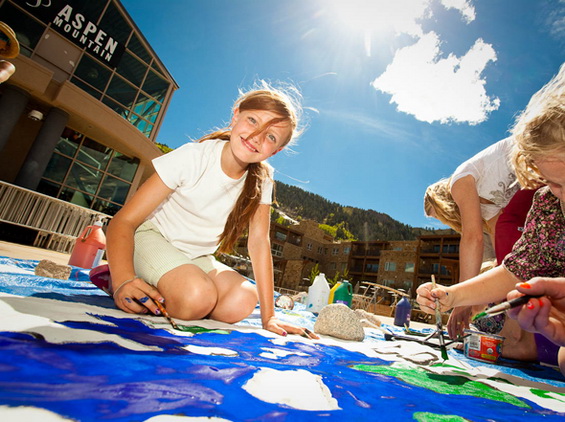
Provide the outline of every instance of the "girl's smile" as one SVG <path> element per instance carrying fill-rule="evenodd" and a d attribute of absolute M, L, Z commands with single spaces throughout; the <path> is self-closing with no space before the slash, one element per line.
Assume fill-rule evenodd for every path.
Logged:
<path fill-rule="evenodd" d="M 291 128 L 289 122 L 281 122 L 269 125 L 270 122 L 281 117 L 274 112 L 262 110 L 249 110 L 243 111 L 235 110 L 232 122 L 232 128 L 230 142 L 234 155 L 242 161 L 248 164 L 254 162 L 262 161 L 275 154 L 282 149 L 289 139 L 291 132 Z"/>

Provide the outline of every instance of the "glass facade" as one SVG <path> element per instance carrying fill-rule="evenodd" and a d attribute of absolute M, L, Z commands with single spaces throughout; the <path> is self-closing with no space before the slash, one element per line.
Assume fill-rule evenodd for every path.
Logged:
<path fill-rule="evenodd" d="M 133 27 L 112 0 L 49 0 L 49 8 L 32 8 L 33 2 L 7 0 L 0 6 L 0 15 L 14 30 L 21 45 L 21 54 L 33 58 L 37 47 L 48 28 L 56 30 L 82 49 L 82 54 L 69 78 L 71 82 L 106 105 L 129 122 L 148 138 L 152 138 L 161 113 L 165 111 L 164 103 L 171 88 L 171 82 L 164 77 L 155 56 L 146 48 Z M 81 45 L 80 29 L 75 38 L 74 29 L 75 19 L 78 14 L 86 21 L 95 25 L 104 36 L 100 54 L 85 45 Z M 60 12 L 65 6 L 73 11 L 69 21 L 65 21 Z M 115 53 L 113 59 L 103 60 L 111 53 Z"/>
<path fill-rule="evenodd" d="M 67 127 L 61 136 L 37 190 L 42 193 L 111 215 L 115 214 L 124 205 L 140 161 L 122 154 L 91 139 Z"/>

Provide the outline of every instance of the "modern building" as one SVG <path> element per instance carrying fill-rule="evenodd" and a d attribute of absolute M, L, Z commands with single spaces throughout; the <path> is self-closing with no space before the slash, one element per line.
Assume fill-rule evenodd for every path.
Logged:
<path fill-rule="evenodd" d="M 459 251 L 460 235 L 453 232 L 446 234 L 426 235 L 420 236 L 419 241 L 415 271 L 416 279 L 416 287 L 431 280 L 433 274 L 438 283 L 446 286 L 455 284 L 459 282 Z"/>
<path fill-rule="evenodd" d="M 152 173 L 151 160 L 162 154 L 155 141 L 173 92 L 179 87 L 120 2 L 115 0 L 0 0 L 0 19 L 14 30 L 20 44 L 20 55 L 11 61 L 16 67 L 16 72 L 8 81 L 0 85 L 0 181 L 27 189 L 111 216 L 117 212 L 142 181 Z"/>

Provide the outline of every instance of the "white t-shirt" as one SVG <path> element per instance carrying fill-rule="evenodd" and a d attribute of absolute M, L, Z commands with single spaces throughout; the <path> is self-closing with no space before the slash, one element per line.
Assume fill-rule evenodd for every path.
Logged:
<path fill-rule="evenodd" d="M 470 175 L 474 178 L 479 197 L 483 198 L 494 203 L 492 204 L 480 204 L 482 217 L 487 221 L 495 216 L 506 206 L 513 196 L 520 188 L 513 167 L 511 166 L 510 157 L 514 141 L 513 137 L 509 137 L 498 142 L 481 151 L 471 158 L 463 163 L 456 169 L 451 178 L 450 189 L 456 181 L 465 176 Z"/>
<path fill-rule="evenodd" d="M 214 253 L 218 246 L 219 237 L 223 231 L 227 220 L 243 188 L 247 173 L 238 180 L 231 178 L 224 173 L 221 167 L 221 156 L 223 148 L 227 141 L 219 140 L 208 140 L 201 143 L 188 143 L 179 148 L 153 160 L 153 166 L 165 185 L 174 190 L 148 218 L 169 242 L 192 259 L 201 256 Z M 263 182 L 261 204 L 271 204 L 273 187 L 272 167 L 268 165 L 270 178 Z"/>

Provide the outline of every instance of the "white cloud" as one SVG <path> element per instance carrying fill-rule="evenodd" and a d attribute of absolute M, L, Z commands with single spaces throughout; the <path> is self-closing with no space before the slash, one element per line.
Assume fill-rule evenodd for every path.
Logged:
<path fill-rule="evenodd" d="M 424 33 L 421 25 L 423 20 L 430 18 L 432 13 L 429 0 L 402 0 L 403 6 L 412 5 L 411 11 L 401 19 L 397 13 L 387 14 L 387 18 L 398 34 L 408 34 L 415 38 L 414 44 L 397 50 L 393 59 L 384 72 L 371 83 L 374 88 L 391 95 L 391 103 L 396 104 L 399 111 L 412 115 L 419 120 L 427 122 L 478 124 L 486 120 L 490 112 L 499 108 L 500 102 L 498 98 L 489 96 L 485 90 L 486 80 L 481 76 L 487 65 L 498 58 L 492 46 L 479 38 L 461 58 L 441 50 L 442 42 L 435 32 Z M 471 0 L 440 0 L 441 5 L 447 9 L 457 9 L 466 25 L 476 19 L 475 10 Z"/>
<path fill-rule="evenodd" d="M 548 10 L 547 22 L 549 33 L 556 39 L 565 40 L 565 0 L 560 0 L 558 6 Z"/>
<path fill-rule="evenodd" d="M 496 54 L 492 46 L 479 39 L 463 57 L 458 58 L 451 53 L 443 59 L 438 36 L 432 32 L 422 36 L 415 44 L 398 50 L 393 60 L 384 73 L 374 80 L 372 84 L 374 88 L 392 95 L 391 102 L 397 104 L 398 110 L 413 115 L 419 120 L 431 123 L 437 121 L 442 123 L 457 122 L 467 122 L 471 124 L 477 124 L 485 120 L 490 112 L 499 108 L 499 98 L 492 98 L 487 95 L 485 88 L 485 82 L 480 76 L 488 63 L 496 60 Z"/>
<path fill-rule="evenodd" d="M 459 10 L 463 17 L 468 23 L 473 21 L 475 18 L 475 10 L 468 0 L 441 0 L 442 5 L 447 9 L 454 9 Z"/>

